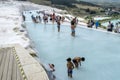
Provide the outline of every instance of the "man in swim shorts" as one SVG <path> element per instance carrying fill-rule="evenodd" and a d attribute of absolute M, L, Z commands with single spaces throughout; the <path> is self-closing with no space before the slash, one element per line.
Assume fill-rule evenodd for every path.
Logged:
<path fill-rule="evenodd" d="M 79 64 L 80 64 L 81 67 L 81 61 L 85 61 L 85 58 L 83 57 L 76 57 L 72 60 L 76 68 L 78 68 Z"/>
<path fill-rule="evenodd" d="M 68 75 L 71 79 L 72 77 L 72 75 L 74 67 L 73 63 L 71 62 L 71 58 L 67 58 L 67 67 L 68 71 L 67 69 Z"/>

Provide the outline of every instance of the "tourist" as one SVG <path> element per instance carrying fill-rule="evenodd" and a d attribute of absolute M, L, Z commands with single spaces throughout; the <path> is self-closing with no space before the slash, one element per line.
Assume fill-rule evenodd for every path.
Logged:
<path fill-rule="evenodd" d="M 94 20 L 89 20 L 87 24 L 89 24 L 87 26 L 88 28 L 92 28 L 94 25 Z"/>
<path fill-rule="evenodd" d="M 54 25 L 55 17 L 55 13 L 53 13 L 52 17 L 52 21 Z"/>
<path fill-rule="evenodd" d="M 33 22 L 36 23 L 36 18 L 32 15 L 31 17 Z"/>
<path fill-rule="evenodd" d="M 113 23 L 112 24 L 110 20 L 108 26 L 107 31 L 108 31 L 112 32 L 114 26 Z"/>
<path fill-rule="evenodd" d="M 78 20 L 76 16 L 73 20 L 74 22 L 74 26 L 76 29 L 77 23 L 78 25 Z"/>
<path fill-rule="evenodd" d="M 62 19 L 58 18 L 57 23 L 58 32 L 60 32 L 60 20 Z"/>
<path fill-rule="evenodd" d="M 71 35 L 74 36 L 75 36 L 75 23 L 74 18 L 71 22 Z"/>
<path fill-rule="evenodd" d="M 44 64 L 43 65 L 43 66 L 45 69 L 50 80 L 55 80 L 56 77 L 55 76 L 53 73 L 55 71 L 54 66 L 55 68 L 54 64 L 46 64 L 48 65 Z"/>
<path fill-rule="evenodd" d="M 52 14 L 50 14 L 50 20 L 52 23 Z"/>
<path fill-rule="evenodd" d="M 85 58 L 83 57 L 76 57 L 72 60 L 76 68 L 78 68 L 79 64 L 80 64 L 81 67 L 81 61 L 85 61 Z"/>
<path fill-rule="evenodd" d="M 68 71 L 67 69 L 68 75 L 68 77 L 72 78 L 72 75 L 74 67 L 73 63 L 71 62 L 71 58 L 67 58 L 67 67 Z"/>
<path fill-rule="evenodd" d="M 118 23 L 116 23 L 115 30 L 114 31 L 115 33 L 119 33 L 120 31 L 120 26 L 119 28 Z"/>
<path fill-rule="evenodd" d="M 40 14 L 38 17 L 39 19 L 40 24 L 42 21 Z"/>
<path fill-rule="evenodd" d="M 56 22 L 60 19 L 60 16 L 56 16 L 56 20 L 55 18 Z"/>
<path fill-rule="evenodd" d="M 39 16 L 35 16 L 37 17 L 34 19 L 36 19 L 36 23 L 40 22 L 39 21 Z"/>
<path fill-rule="evenodd" d="M 25 15 L 24 14 L 23 12 L 22 14 L 22 18 L 24 22 L 26 19 Z"/>
<path fill-rule="evenodd" d="M 99 21 L 96 21 L 95 25 L 96 29 L 99 27 Z"/>
<path fill-rule="evenodd" d="M 91 20 L 91 27 L 90 25 L 91 29 L 93 27 L 95 23 L 94 24 L 94 20 Z"/>
<path fill-rule="evenodd" d="M 63 15 L 61 18 L 62 24 L 64 22 L 65 18 Z"/>
<path fill-rule="evenodd" d="M 48 16 L 44 14 L 43 18 L 45 25 L 48 21 Z"/>
<path fill-rule="evenodd" d="M 90 28 L 91 24 L 90 20 L 88 20 L 87 27 Z"/>

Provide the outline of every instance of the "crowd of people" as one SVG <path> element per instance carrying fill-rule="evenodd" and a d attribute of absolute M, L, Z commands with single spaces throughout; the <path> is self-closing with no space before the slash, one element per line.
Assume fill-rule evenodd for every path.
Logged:
<path fill-rule="evenodd" d="M 39 14 L 35 16 L 36 15 L 32 15 L 32 12 L 28 12 L 31 14 L 31 18 L 34 23 L 41 23 L 43 20 L 44 24 L 45 24 L 49 22 L 52 22 L 54 24 L 56 21 L 57 27 L 58 30 L 56 31 L 60 32 L 60 27 L 63 22 L 64 22 L 65 18 L 64 16 L 55 15 L 55 13 L 51 14 L 47 14 L 43 13 L 42 12 L 43 16 L 40 16 L 40 12 L 39 11 L 35 13 Z M 74 36 L 75 36 L 75 29 L 78 23 L 78 21 L 77 17 L 76 17 L 72 19 L 71 22 L 71 35 Z M 26 18 L 25 17 L 23 13 L 22 18 L 23 16 L 23 20 L 24 22 Z"/>
<path fill-rule="evenodd" d="M 49 21 L 53 23 L 53 25 L 56 21 L 57 27 L 58 30 L 56 31 L 60 32 L 60 28 L 62 23 L 64 22 L 65 18 L 64 16 L 55 15 L 55 13 L 51 14 L 47 14 L 43 12 L 37 11 L 36 12 L 38 15 L 37 16 L 33 15 L 31 15 L 31 18 L 34 23 L 41 23 L 43 20 L 44 24 L 45 24 L 49 22 Z M 107 31 L 112 32 L 114 31 L 116 33 L 120 33 L 120 25 L 119 27 L 120 23 L 120 22 L 116 23 L 116 25 L 114 25 L 113 22 L 112 24 L 110 20 L 109 23 L 107 27 L 106 26 L 107 30 Z M 71 36 L 75 37 L 75 30 L 77 23 L 78 25 L 78 21 L 77 17 L 76 17 L 72 19 L 71 22 Z M 99 20 L 95 21 L 92 19 L 88 21 L 87 26 L 89 28 L 93 28 L 95 26 L 96 29 L 99 29 L 97 28 L 101 26 L 99 21 L 97 21 Z M 22 15 L 23 19 L 24 22 L 26 19 L 24 15 Z M 44 16 L 40 16 L 41 12 L 43 15 Z M 32 12 L 29 13 L 32 14 Z"/>
<path fill-rule="evenodd" d="M 114 31 L 116 33 L 120 33 L 120 25 L 119 27 L 120 22 L 117 22 L 115 26 L 111 21 L 107 22 L 109 23 L 107 27 L 106 26 L 107 30 L 107 31 L 112 32 Z M 99 21 L 97 21 L 99 20 L 95 21 L 92 19 L 93 20 L 89 20 L 87 24 L 88 29 L 89 28 L 93 28 L 95 25 L 96 30 L 99 26 L 101 26 Z"/>
<path fill-rule="evenodd" d="M 85 58 L 83 57 L 74 57 L 72 60 L 70 57 L 66 59 L 67 63 L 66 67 L 67 65 L 67 71 L 68 77 L 72 78 L 73 76 L 72 77 L 73 71 L 74 68 L 79 68 L 79 64 L 81 67 L 81 62 L 85 61 Z M 53 64 L 43 64 L 44 69 L 45 69 L 48 76 L 50 80 L 55 80 L 56 78 L 56 77 L 53 72 L 55 71 L 55 65 Z"/>
<path fill-rule="evenodd" d="M 110 20 L 109 23 L 107 27 L 107 31 L 112 32 L 114 31 L 116 33 L 120 33 L 120 22 L 117 22 L 115 26 Z"/>

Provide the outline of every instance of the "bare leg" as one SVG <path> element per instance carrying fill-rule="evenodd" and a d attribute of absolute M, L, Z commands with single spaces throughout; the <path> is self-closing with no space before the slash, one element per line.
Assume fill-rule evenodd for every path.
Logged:
<path fill-rule="evenodd" d="M 71 79 L 72 78 L 72 74 L 70 74 Z"/>

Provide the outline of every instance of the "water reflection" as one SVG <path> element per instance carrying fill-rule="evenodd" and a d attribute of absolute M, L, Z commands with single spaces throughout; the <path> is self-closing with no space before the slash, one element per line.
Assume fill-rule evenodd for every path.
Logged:
<path fill-rule="evenodd" d="M 52 29 L 54 33 L 55 31 L 55 26 L 56 25 L 52 24 Z"/>
<path fill-rule="evenodd" d="M 44 24 L 43 28 L 44 26 L 43 31 L 46 32 L 47 31 L 46 24 Z"/>

